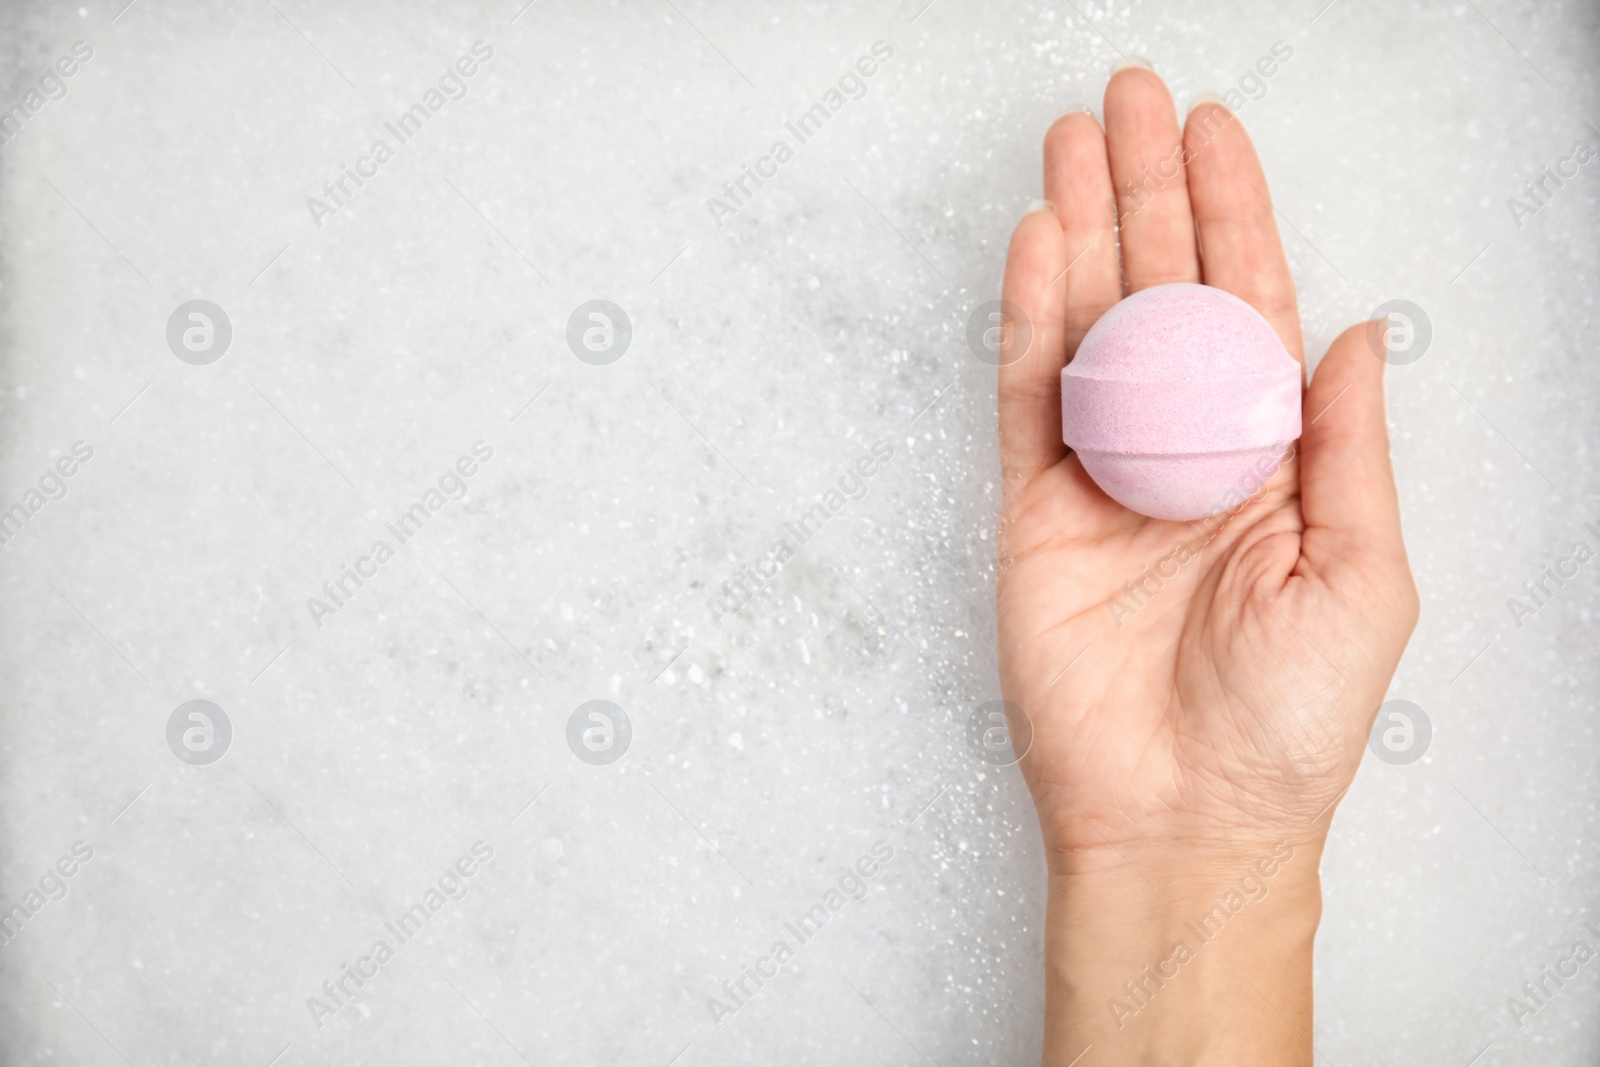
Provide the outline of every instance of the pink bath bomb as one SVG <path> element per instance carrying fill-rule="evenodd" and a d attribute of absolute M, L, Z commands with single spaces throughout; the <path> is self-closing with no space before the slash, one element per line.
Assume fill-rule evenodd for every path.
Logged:
<path fill-rule="evenodd" d="M 1061 377 L 1064 441 L 1076 451 L 1086 471 L 1108 495 L 1133 510 L 1161 519 L 1192 520 L 1234 508 L 1264 485 L 1301 432 L 1302 370 L 1269 323 L 1244 301 L 1218 288 L 1177 282 L 1145 289 L 1117 303 L 1093 325 Z"/>

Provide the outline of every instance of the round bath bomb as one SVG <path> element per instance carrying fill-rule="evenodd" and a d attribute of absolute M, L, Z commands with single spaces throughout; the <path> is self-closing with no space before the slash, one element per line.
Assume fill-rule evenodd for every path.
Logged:
<path fill-rule="evenodd" d="M 1301 431 L 1302 370 L 1268 322 L 1244 301 L 1218 288 L 1177 282 L 1145 289 L 1117 303 L 1094 324 L 1061 375 L 1064 441 L 1076 451 L 1086 471 L 1107 494 L 1132 510 L 1161 519 L 1193 520 L 1236 507 L 1265 484 Z"/>

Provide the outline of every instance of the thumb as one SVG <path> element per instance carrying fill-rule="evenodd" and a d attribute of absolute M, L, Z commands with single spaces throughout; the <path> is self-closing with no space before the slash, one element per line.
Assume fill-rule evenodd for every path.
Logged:
<path fill-rule="evenodd" d="M 1409 585 L 1409 572 L 1402 538 L 1398 498 L 1390 459 L 1383 386 L 1385 363 L 1368 339 L 1376 337 L 1376 322 L 1352 325 L 1335 340 L 1317 368 L 1304 399 L 1300 462 L 1301 504 L 1305 525 L 1301 552 L 1307 563 L 1332 583 L 1336 572 L 1348 573 L 1352 567 L 1368 578 L 1402 578 Z"/>

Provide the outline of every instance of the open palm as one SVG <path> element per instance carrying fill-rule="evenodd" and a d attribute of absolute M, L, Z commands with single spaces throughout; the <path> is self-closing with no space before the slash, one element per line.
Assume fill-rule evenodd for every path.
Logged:
<path fill-rule="evenodd" d="M 1025 351 L 1004 350 L 999 389 L 1004 498 L 999 539 L 998 621 L 1002 693 L 1026 713 L 1034 735 L 1021 766 L 1033 793 L 1053 862 L 1126 852 L 1178 840 L 1249 848 L 1278 837 L 1303 838 L 1346 790 L 1418 609 L 1401 537 L 1383 407 L 1382 362 L 1367 344 L 1364 324 L 1336 339 L 1305 394 L 1302 439 L 1267 485 L 1243 506 L 1204 525 L 1151 519 L 1130 511 L 1100 491 L 1062 442 L 1059 374 L 1096 318 L 1125 294 L 1168 282 L 1200 282 L 1232 292 L 1266 316 L 1294 358 L 1304 361 L 1295 294 L 1259 162 L 1243 126 L 1219 103 L 1193 108 L 1180 134 L 1169 91 L 1152 72 L 1135 67 L 1115 73 L 1106 89 L 1104 129 L 1085 111 L 1058 119 L 1044 141 L 1046 207 L 1025 217 L 1012 237 L 1003 294 L 1032 324 Z"/>

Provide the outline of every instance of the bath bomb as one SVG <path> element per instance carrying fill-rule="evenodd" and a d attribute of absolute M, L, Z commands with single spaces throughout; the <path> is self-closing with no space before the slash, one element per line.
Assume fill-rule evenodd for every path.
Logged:
<path fill-rule="evenodd" d="M 1237 506 L 1264 485 L 1301 431 L 1302 370 L 1266 319 L 1244 301 L 1220 289 L 1190 282 L 1145 288 L 1114 305 L 1089 330 L 1073 359 L 1061 372 L 1064 441 L 1076 451 L 1086 471 L 1108 495 L 1133 510 L 1161 519 L 1194 520 Z"/>

